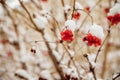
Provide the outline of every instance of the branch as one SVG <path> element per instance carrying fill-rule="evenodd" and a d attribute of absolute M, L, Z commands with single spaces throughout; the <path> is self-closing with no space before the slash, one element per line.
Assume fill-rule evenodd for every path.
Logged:
<path fill-rule="evenodd" d="M 113 76 L 112 80 L 115 80 L 120 77 L 120 73 L 118 73 L 114 78 Z"/>
<path fill-rule="evenodd" d="M 99 48 L 96 55 L 94 62 L 96 63 L 98 56 L 101 50 L 101 48 L 102 48 L 106 41 L 107 40 L 110 38 L 110 28 L 109 26 L 108 32 L 102 44 Z"/>
<path fill-rule="evenodd" d="M 67 19 L 67 15 L 64 10 L 64 14 L 65 22 Z M 62 6 L 64 7 L 65 6 L 64 1 L 65 0 L 61 0 Z"/>
<path fill-rule="evenodd" d="M 89 68 L 92 73 L 95 80 L 97 80 L 97 78 L 95 73 L 95 69 L 92 65 L 89 59 L 87 54 L 84 54 L 84 56 L 87 60 L 89 64 Z"/>
<path fill-rule="evenodd" d="M 10 11 L 8 10 L 8 7 L 4 0 L 2 0 L 0 1 L 2 3 L 2 5 L 5 10 L 8 16 L 11 20 L 12 21 L 12 24 L 14 26 L 15 32 L 16 33 L 17 39 L 18 40 L 19 37 L 19 32 L 18 32 L 17 25 L 13 16 L 11 15 Z M 16 45 L 14 45 L 16 47 L 16 49 L 18 49 L 19 50 L 20 49 L 20 44 L 18 43 L 18 41 L 15 42 L 16 43 Z M 2 2 L 1 1 L 2 1 Z M 14 43 L 13 43 L 14 44 Z"/>
<path fill-rule="evenodd" d="M 78 74 L 79 79 L 83 78 L 82 77 L 81 78 L 79 70 L 77 66 L 78 65 L 76 65 L 74 60 L 73 59 L 73 58 L 68 50 L 65 46 L 66 45 L 62 44 L 66 51 L 68 52 L 68 56 L 70 57 L 70 62 L 71 60 L 73 64 L 76 69 L 76 70 Z"/>
<path fill-rule="evenodd" d="M 54 64 L 55 67 L 61 78 L 62 80 L 64 78 L 63 74 L 60 68 L 59 67 L 56 57 L 52 54 L 52 51 L 49 44 L 48 45 L 48 41 L 47 43 L 45 37 L 42 36 L 44 41 L 45 41 L 45 45 L 46 45 L 48 49 L 49 55 Z M 32 28 L 35 30 L 39 32 L 43 35 L 44 35 L 44 34 L 43 30 L 38 29 L 37 25 L 36 25 L 31 16 L 29 12 L 25 6 L 24 5 L 22 1 L 20 0 L 19 1 L 23 9 L 25 10 L 29 17 L 31 21 L 35 28 Z"/>
<path fill-rule="evenodd" d="M 73 19 L 75 8 L 75 4 L 76 0 L 74 0 L 73 5 L 73 9 L 71 19 Z"/>

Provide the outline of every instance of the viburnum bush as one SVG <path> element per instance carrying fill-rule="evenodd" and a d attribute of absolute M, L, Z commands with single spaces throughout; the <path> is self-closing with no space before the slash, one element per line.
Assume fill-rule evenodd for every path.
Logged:
<path fill-rule="evenodd" d="M 0 0 L 0 80 L 120 80 L 120 33 L 120 0 Z"/>

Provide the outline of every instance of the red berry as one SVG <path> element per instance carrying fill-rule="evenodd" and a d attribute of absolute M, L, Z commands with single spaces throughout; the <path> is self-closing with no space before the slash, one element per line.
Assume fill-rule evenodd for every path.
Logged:
<path fill-rule="evenodd" d="M 73 17 L 74 19 L 78 20 L 80 17 L 80 13 L 78 12 L 74 12 Z"/>
<path fill-rule="evenodd" d="M 69 29 L 67 29 L 65 30 L 60 33 L 61 35 L 61 39 L 64 41 L 73 41 L 74 40 L 73 36 L 73 32 Z"/>
<path fill-rule="evenodd" d="M 85 11 L 90 12 L 90 8 L 91 7 L 87 6 L 85 7 Z"/>
<path fill-rule="evenodd" d="M 92 45 L 96 46 L 96 47 L 101 45 L 101 39 L 97 38 L 99 37 L 94 36 L 90 33 L 88 33 L 86 37 L 85 36 L 85 40 L 83 37 L 83 41 L 87 41 L 89 46 L 93 46 Z"/>
<path fill-rule="evenodd" d="M 120 22 L 120 14 L 116 14 L 112 16 L 107 16 L 107 18 L 111 23 L 112 25 L 117 24 Z"/>
<path fill-rule="evenodd" d="M 109 12 L 109 8 L 107 6 L 105 9 L 104 7 L 104 12 L 107 13 Z"/>

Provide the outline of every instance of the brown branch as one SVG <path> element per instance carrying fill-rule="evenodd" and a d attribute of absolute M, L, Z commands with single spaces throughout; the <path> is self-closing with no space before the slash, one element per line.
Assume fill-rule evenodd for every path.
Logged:
<path fill-rule="evenodd" d="M 63 59 L 65 55 L 65 53 L 64 51 L 59 61 L 59 65 Z"/>
<path fill-rule="evenodd" d="M 28 80 L 27 78 L 19 74 L 15 73 L 14 75 L 19 78 L 21 79 Z"/>
<path fill-rule="evenodd" d="M 92 73 L 95 80 L 97 80 L 97 78 L 95 73 L 95 69 L 92 65 L 89 59 L 87 54 L 84 54 L 84 56 L 87 60 L 89 64 L 89 68 Z"/>
<path fill-rule="evenodd" d="M 73 59 L 73 58 L 68 50 L 65 46 L 66 45 L 62 44 L 66 51 L 67 51 L 69 58 L 70 56 L 70 62 L 71 60 L 73 64 L 76 69 L 76 70 L 78 74 L 79 79 L 82 79 L 82 76 L 81 78 L 79 70 L 77 66 L 78 65 L 76 65 L 74 60 Z"/>
<path fill-rule="evenodd" d="M 71 19 L 73 19 L 75 8 L 75 4 L 76 0 L 74 0 L 73 5 L 73 9 Z"/>
<path fill-rule="evenodd" d="M 66 14 L 64 10 L 64 14 L 65 22 L 67 19 L 67 12 Z M 64 0 L 61 0 L 62 6 L 65 7 Z"/>
<path fill-rule="evenodd" d="M 96 55 L 94 62 L 96 63 L 98 56 L 101 50 L 101 49 L 105 43 L 107 40 L 108 42 L 108 40 L 110 36 L 110 29 L 109 29 L 107 34 L 102 44 L 99 48 Z"/>
<path fill-rule="evenodd" d="M 119 76 L 120 78 L 120 73 L 119 73 L 114 77 L 113 76 L 112 80 L 116 80 Z"/>
<path fill-rule="evenodd" d="M 6 6 L 12 10 L 14 14 L 18 14 L 22 17 L 24 21 L 23 22 L 27 24 L 29 27 L 33 27 L 33 25 L 31 25 L 31 22 L 27 20 L 29 19 L 25 16 L 27 15 L 25 15 L 21 12 L 19 10 L 10 8 L 6 3 Z"/>
<path fill-rule="evenodd" d="M 107 61 L 107 57 L 109 49 L 109 45 L 108 42 L 105 48 L 103 61 L 103 65 L 101 75 L 101 76 L 104 80 L 105 73 L 106 71 Z"/>
<path fill-rule="evenodd" d="M 82 9 L 75 9 L 77 12 L 79 10 L 87 14 L 88 15 L 87 18 L 89 16 L 91 20 L 92 25 L 93 25 L 93 21 L 94 23 L 93 18 L 89 13 Z"/>
<path fill-rule="evenodd" d="M 119 1 L 115 0 L 114 3 L 117 3 Z"/>
<path fill-rule="evenodd" d="M 104 59 L 103 66 L 102 70 L 101 77 L 104 78 L 104 76 L 106 69 L 107 56 L 109 45 L 108 46 L 108 41 L 110 37 L 110 33 L 111 29 L 110 31 L 111 26 L 109 26 L 109 28 L 107 32 L 107 34 L 102 44 L 99 48 L 96 55 L 94 62 L 96 63 L 97 61 L 97 59 L 103 46 L 104 46 L 105 42 L 107 42 L 104 53 Z M 94 70 L 95 72 L 95 67 Z"/>
<path fill-rule="evenodd" d="M 64 76 L 60 68 L 59 67 L 56 57 L 52 54 L 52 51 L 49 44 L 48 45 L 48 41 L 47 43 L 45 37 L 42 36 L 44 41 L 45 41 L 45 45 L 47 46 L 49 55 L 54 64 L 55 67 L 61 78 L 62 80 L 64 77 Z M 44 35 L 44 31 L 39 29 L 38 28 L 34 21 L 33 21 L 32 17 L 27 9 L 24 5 L 22 1 L 20 0 L 19 1 L 23 9 L 25 10 L 29 17 L 31 21 L 35 28 L 32 28 L 35 30 L 39 32 L 43 35 Z"/>
<path fill-rule="evenodd" d="M 75 34 L 75 38 L 74 42 L 76 42 L 78 34 L 78 33 L 83 26 L 87 19 L 90 13 L 94 10 L 94 8 L 103 0 L 98 0 L 94 6 L 92 7 L 91 11 L 90 11 L 87 13 L 88 15 L 86 15 L 79 27 L 80 28 L 76 30 Z M 93 21 L 92 22 L 93 24 Z"/>
<path fill-rule="evenodd" d="M 86 20 L 88 16 L 87 14 L 86 16 L 83 20 L 81 25 L 80 25 L 78 30 L 77 33 L 77 35 L 80 29 L 81 29 Z M 89 15 L 94 9 L 102 0 L 98 0 L 94 6 L 92 7 L 91 11 L 88 12 Z"/>
<path fill-rule="evenodd" d="M 40 10 L 42 10 L 42 7 L 40 5 L 36 4 L 35 0 L 31 0 L 32 3 Z"/>
<path fill-rule="evenodd" d="M 18 33 L 17 25 L 15 21 L 16 21 L 13 16 L 12 16 L 10 11 L 9 10 L 7 5 L 4 0 L 2 0 L 2 5 L 8 16 L 11 20 L 12 22 L 12 24 L 14 27 L 17 38 L 18 41 L 19 36 L 19 31 Z M 18 42 L 19 41 L 12 43 L 12 44 L 16 43 L 17 44 L 13 46 L 17 47 L 15 48 L 19 50 L 20 48 L 20 46 Z"/>
<path fill-rule="evenodd" d="M 18 37 L 18 33 L 17 26 L 15 20 L 11 14 L 10 13 L 10 12 L 6 6 L 5 2 L 3 5 L 2 3 L 3 8 L 6 10 L 7 14 L 10 18 L 14 27 L 15 27 L 15 30 Z"/>
<path fill-rule="evenodd" d="M 39 30 L 39 32 L 42 32 L 42 30 L 38 29 L 37 25 L 35 23 L 32 18 L 32 17 L 27 9 L 24 5 L 22 1 L 20 0 L 19 1 L 22 7 L 26 12 L 28 15 L 30 20 L 36 29 L 37 30 Z"/>

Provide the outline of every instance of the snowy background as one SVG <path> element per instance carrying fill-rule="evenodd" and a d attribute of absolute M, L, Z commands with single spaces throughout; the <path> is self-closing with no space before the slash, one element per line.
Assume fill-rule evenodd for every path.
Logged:
<path fill-rule="evenodd" d="M 116 75 L 120 75 L 120 23 L 114 24 L 116 25 L 111 25 L 110 21 L 107 20 L 107 16 L 116 14 L 116 13 L 120 14 L 120 0 L 63 0 L 0 0 L 0 80 L 96 80 L 95 77 L 99 80 L 110 80 L 116 77 Z M 88 41 L 83 41 L 83 37 L 87 37 L 88 32 L 95 36 L 101 40 L 101 44 L 97 46 L 91 45 L 86 42 Z M 74 40 L 72 41 L 67 41 L 61 40 L 61 32 L 66 29 L 70 29 L 72 31 Z M 75 9 L 79 11 L 75 11 L 80 15 L 74 15 L 74 11 Z M 98 57 L 95 63 L 96 54 L 99 53 Z M 106 37 L 107 34 L 109 34 L 107 38 Z M 120 80 L 120 78 L 115 79 Z M 120 22 L 120 19 L 117 20 Z M 110 29 L 110 34 L 109 32 Z"/>

